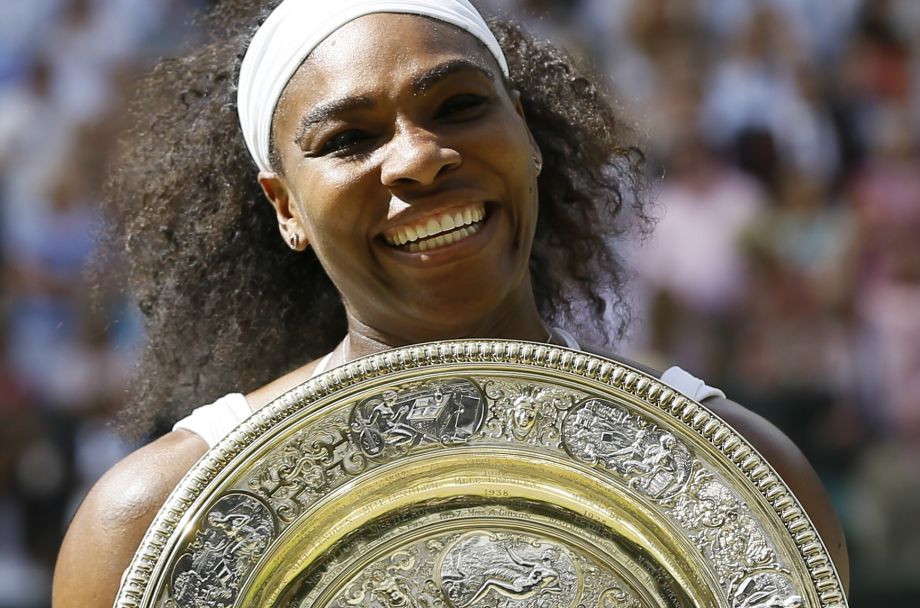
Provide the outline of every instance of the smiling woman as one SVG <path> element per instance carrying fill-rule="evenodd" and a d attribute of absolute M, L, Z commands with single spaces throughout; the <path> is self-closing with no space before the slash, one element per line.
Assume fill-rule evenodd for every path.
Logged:
<path fill-rule="evenodd" d="M 400 345 L 447 338 L 516 335 L 526 339 L 545 340 L 548 332 L 537 310 L 530 279 L 529 260 L 537 219 L 537 172 L 541 151 L 527 127 L 519 94 L 508 87 L 492 54 L 475 38 L 453 26 L 415 15 L 376 13 L 348 22 L 317 46 L 290 79 L 277 105 L 272 126 L 274 169 L 263 169 L 259 179 L 276 212 L 283 236 L 296 239 L 299 249 L 312 248 L 344 299 L 350 327 L 363 327 L 350 336 L 351 356 L 373 352 L 372 343 Z M 393 238 L 409 241 L 410 231 L 415 235 L 409 247 L 392 246 Z"/>
<path fill-rule="evenodd" d="M 122 431 L 138 439 L 158 434 L 191 410 L 232 390 L 250 391 L 331 351 L 346 335 L 346 315 L 341 296 L 317 258 L 322 243 L 310 242 L 302 229 L 279 237 L 279 223 L 260 187 L 256 170 L 276 170 L 274 184 L 304 189 L 308 170 L 343 180 L 373 164 L 359 145 L 381 119 L 368 108 L 290 106 L 294 115 L 283 116 L 293 95 L 324 94 L 317 104 L 360 101 L 351 68 L 361 69 L 381 52 L 375 39 L 360 41 L 360 53 L 332 37 L 296 69 L 298 77 L 277 94 L 285 93 L 270 124 L 290 120 L 288 137 L 271 141 L 271 131 L 264 136 L 264 160 L 255 165 L 241 132 L 236 93 L 242 58 L 256 29 L 277 2 L 254 3 L 248 0 L 224 0 L 204 20 L 216 39 L 185 57 L 164 60 L 139 86 L 120 160 L 115 163 L 104 204 L 110 252 L 116 263 L 127 257 L 126 277 L 143 313 L 148 339 L 130 402 L 120 415 Z M 647 183 L 635 139 L 587 73 L 580 72 L 558 48 L 531 40 L 513 23 L 491 22 L 510 72 L 505 76 L 493 55 L 472 35 L 464 46 L 462 31 L 429 17 L 418 17 L 432 36 L 456 34 L 454 42 L 474 51 L 430 72 L 415 63 L 409 79 L 427 75 L 415 88 L 429 93 L 412 100 L 418 104 L 441 102 L 440 112 L 478 113 L 502 96 L 505 109 L 518 102 L 543 161 L 537 184 L 539 207 L 529 265 L 535 303 L 547 325 L 565 327 L 585 339 L 604 344 L 616 338 L 629 319 L 620 295 L 626 273 L 615 252 L 622 207 L 632 205 L 631 217 L 643 217 Z M 385 235 L 404 221 L 430 235 L 432 218 L 411 215 L 410 201 L 384 195 L 387 213 L 402 214 L 395 223 L 374 225 Z M 321 55 L 333 62 L 338 51 L 341 76 L 350 78 L 352 91 L 332 73 L 324 89 L 305 72 L 320 69 Z M 304 138 L 315 125 L 326 136 L 324 156 L 316 158 Z M 365 256 L 389 257 L 375 262 L 394 263 L 397 251 L 382 250 L 365 237 Z M 339 213 L 370 213 L 358 193 L 339 207 Z M 532 147 L 507 169 L 537 171 Z M 412 137 L 425 145 L 427 129 L 401 132 L 393 145 Z M 330 124 L 332 116 L 378 121 L 374 124 Z M 444 97 L 461 80 L 479 88 Z M 434 197 L 464 196 L 446 189 L 428 188 Z M 302 200 L 305 213 L 314 211 L 312 195 Z M 481 210 L 488 215 L 497 201 L 485 201 Z M 294 165 L 287 176 L 280 152 Z M 454 131 L 460 135 L 472 125 L 458 123 Z M 342 115 L 348 109 L 365 112 L 362 117 Z M 388 30 L 383 41 L 403 42 Z M 483 86 L 491 91 L 491 99 L 481 100 Z M 352 191 L 367 180 L 355 179 Z M 515 107 L 515 125 L 523 126 Z"/>
<path fill-rule="evenodd" d="M 141 87 L 123 159 L 113 174 L 106 209 L 113 249 L 129 256 L 128 279 L 145 316 L 148 340 L 133 401 L 121 417 L 125 430 L 146 437 L 228 391 L 236 391 L 180 421 L 174 430 L 135 453 L 108 473 L 88 496 L 71 526 L 61 552 L 54 588 L 55 606 L 110 606 L 120 577 L 158 507 L 199 456 L 243 418 L 323 370 L 384 349 L 431 340 L 490 337 L 553 342 L 580 348 L 563 326 L 602 343 L 617 335 L 627 318 L 619 296 L 623 274 L 613 248 L 621 210 L 628 201 L 641 219 L 645 194 L 642 156 L 593 82 L 554 47 L 532 41 L 513 25 L 494 21 L 489 28 L 466 0 L 343 0 L 337 3 L 285 0 L 253 36 L 252 2 L 237 0 L 222 3 L 206 21 L 223 35 L 186 58 L 163 61 Z M 740 429 L 784 473 L 823 532 L 843 569 L 846 557 L 836 520 L 811 470 L 791 444 L 763 422 L 700 382 L 695 395 Z"/>

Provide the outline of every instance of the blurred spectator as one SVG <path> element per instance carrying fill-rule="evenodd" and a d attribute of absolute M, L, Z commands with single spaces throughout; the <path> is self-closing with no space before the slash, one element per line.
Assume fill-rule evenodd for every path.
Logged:
<path fill-rule="evenodd" d="M 747 287 L 748 276 L 741 250 L 742 237 L 764 204 L 763 191 L 749 178 L 725 164 L 699 140 L 686 141 L 674 150 L 668 175 L 658 195 L 658 202 L 663 211 L 654 235 L 646 247 L 636 253 L 636 267 L 652 313 L 649 344 L 653 352 L 673 357 L 677 363 L 707 377 L 716 376 L 724 363 L 726 345 L 721 341 L 725 336 L 724 327 L 737 313 Z"/>
<path fill-rule="evenodd" d="M 871 160 L 854 181 L 852 195 L 857 226 L 855 294 L 859 313 L 864 329 L 863 346 L 866 350 L 866 363 L 873 363 L 866 385 L 867 391 L 879 400 L 874 412 L 887 433 L 920 446 L 920 353 L 920 238 L 920 147 L 915 136 L 917 129 L 906 112 L 891 112 L 886 123 L 877 130 Z"/>
<path fill-rule="evenodd" d="M 709 140 L 722 149 L 730 149 L 743 134 L 754 131 L 769 134 L 776 145 L 778 154 L 796 169 L 824 178 L 832 176 L 837 168 L 838 152 L 836 136 L 830 116 L 821 104 L 816 77 L 801 48 L 801 43 L 793 34 L 793 29 L 780 13 L 763 9 L 752 15 L 751 22 L 734 43 L 735 51 L 714 69 L 701 116 L 701 128 Z M 777 184 L 773 181 L 768 187 L 775 188 Z"/>
<path fill-rule="evenodd" d="M 49 605 L 51 572 L 63 531 L 78 503 L 101 474 L 130 449 L 110 432 L 106 422 L 119 405 L 140 335 L 129 300 L 115 293 L 96 309 L 91 302 L 86 272 L 99 222 L 95 208 L 117 124 L 110 117 L 122 103 L 121 92 L 129 73 L 139 71 L 152 54 L 175 48 L 189 33 L 180 25 L 198 3 L 175 0 L 10 0 L 0 27 L 0 275 L 0 304 L 4 313 L 0 334 L 0 584 L 0 608 L 37 608 Z"/>
<path fill-rule="evenodd" d="M 860 573 L 860 583 L 868 587 L 866 597 L 873 599 L 865 605 L 913 606 L 920 595 L 916 577 L 920 567 L 920 529 L 916 522 L 920 497 L 920 469 L 917 465 L 919 452 L 896 441 L 882 440 L 868 448 L 853 476 L 850 509 L 853 524 L 849 535 L 854 565 Z"/>

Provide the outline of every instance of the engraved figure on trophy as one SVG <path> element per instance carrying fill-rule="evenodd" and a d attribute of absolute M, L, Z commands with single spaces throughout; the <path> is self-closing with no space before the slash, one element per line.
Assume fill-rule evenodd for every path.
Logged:
<path fill-rule="evenodd" d="M 254 476 L 248 481 L 248 487 L 268 501 L 281 521 L 287 525 L 298 517 L 313 498 L 343 477 L 358 474 L 366 469 L 368 459 L 353 443 L 344 418 L 338 415 L 330 419 L 322 429 L 298 434 L 281 449 L 258 467 Z"/>
<path fill-rule="evenodd" d="M 775 572 L 761 572 L 750 576 L 741 582 L 732 596 L 732 608 L 804 608 L 804 599 L 796 593 L 791 583 L 785 575 Z"/>
<path fill-rule="evenodd" d="M 714 561 L 719 561 L 717 556 L 731 556 L 731 562 L 743 564 L 747 568 L 769 564 L 774 559 L 774 554 L 767 544 L 762 530 L 751 516 L 735 509 L 725 513 L 725 517 L 720 527 L 705 531 L 700 540 L 706 539 Z"/>
<path fill-rule="evenodd" d="M 641 604 L 624 590 L 618 587 L 613 587 L 604 591 L 599 598 L 599 608 L 641 608 Z"/>
<path fill-rule="evenodd" d="M 485 412 L 486 402 L 479 388 L 471 380 L 459 378 L 434 381 L 387 390 L 380 394 L 362 401 L 353 409 L 349 424 L 354 441 L 367 456 L 380 457 L 389 448 L 398 453 L 403 453 L 420 444 L 435 443 L 446 445 L 465 443 L 481 426 Z"/>
<path fill-rule="evenodd" d="M 398 393 L 393 390 L 387 390 L 381 396 L 379 400 L 370 402 L 370 415 L 366 418 L 362 418 L 357 408 L 355 420 L 351 425 L 353 430 L 357 430 L 357 441 L 364 452 L 373 456 L 383 452 L 388 438 L 391 445 L 397 446 L 415 441 L 419 434 L 417 430 L 405 422 L 405 418 L 410 406 L 408 403 L 398 404 Z"/>
<path fill-rule="evenodd" d="M 632 485 L 656 497 L 666 493 L 676 481 L 679 486 L 689 475 L 689 457 L 682 462 L 678 459 L 687 452 L 679 450 L 677 441 L 671 434 L 664 432 L 657 434 L 657 440 L 645 429 L 640 429 L 633 443 L 627 447 L 599 456 L 610 459 L 622 456 L 627 458 L 621 462 L 622 470 L 629 475 L 637 475 L 630 481 Z M 662 490 L 654 491 L 655 483 L 663 478 L 668 482 Z M 612 435 L 604 434 L 601 439 L 613 446 L 616 442 Z"/>
<path fill-rule="evenodd" d="M 573 394 L 555 387 L 495 380 L 491 380 L 484 386 L 487 397 L 493 401 L 492 414 L 487 423 L 488 436 L 495 439 L 499 438 L 558 448 L 561 434 L 558 427 L 559 415 L 574 405 L 576 398 Z"/>
<path fill-rule="evenodd" d="M 374 591 L 375 599 L 387 608 L 414 608 L 419 605 L 411 598 L 407 585 L 403 582 L 391 577 L 381 582 Z"/>
<path fill-rule="evenodd" d="M 428 577 L 433 559 L 427 552 L 420 556 L 420 548 L 416 546 L 388 556 L 364 569 L 333 601 L 325 605 L 338 608 L 444 608 L 439 592 Z M 296 605 L 305 608 L 316 605 L 308 597 L 298 601 Z"/>
<path fill-rule="evenodd" d="M 178 561 L 172 576 L 172 593 L 175 604 L 181 608 L 226 608 L 233 605 L 241 583 L 253 568 L 275 538 L 276 527 L 270 511 L 263 503 L 254 497 L 242 494 L 231 494 L 221 499 L 213 506 L 204 519 L 205 523 L 190 545 L 187 552 Z"/>
<path fill-rule="evenodd" d="M 341 598 L 337 605 L 342 606 L 360 606 L 370 608 L 420 608 L 425 606 L 415 599 L 405 577 L 388 576 L 384 578 L 377 577 L 371 580 L 365 581 L 363 587 L 357 590 L 353 591 L 350 598 Z"/>
<path fill-rule="evenodd" d="M 776 566 L 777 555 L 765 532 L 754 516 L 724 482 L 704 468 L 699 468 L 693 474 L 685 492 L 664 502 L 676 522 L 689 533 L 695 544 L 704 556 L 715 568 L 723 585 L 729 587 L 737 583 L 739 574 Z"/>
<path fill-rule="evenodd" d="M 573 560 L 562 548 L 543 540 L 530 539 L 516 535 L 500 535 L 483 532 L 474 532 L 459 539 L 444 552 L 437 573 L 438 583 L 445 597 L 453 608 L 471 608 L 475 606 L 488 606 L 496 608 L 567 608 L 574 605 L 579 593 L 578 576 Z"/>
<path fill-rule="evenodd" d="M 631 487 L 652 498 L 661 499 L 674 495 L 686 486 L 692 471 L 693 457 L 689 449 L 671 434 L 613 404 L 597 399 L 591 399 L 579 405 L 566 416 L 563 425 L 563 441 L 566 449 L 572 456 L 593 464 L 600 463 L 617 471 L 625 477 Z"/>

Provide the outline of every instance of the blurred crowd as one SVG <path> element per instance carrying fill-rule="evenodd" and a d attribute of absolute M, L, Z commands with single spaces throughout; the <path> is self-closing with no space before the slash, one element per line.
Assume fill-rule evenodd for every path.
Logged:
<path fill-rule="evenodd" d="M 620 350 L 652 365 L 680 364 L 774 422 L 793 438 L 820 472 L 844 521 L 851 551 L 853 605 L 916 606 L 920 597 L 920 203 L 920 3 L 913 0 L 481 0 L 485 8 L 517 17 L 534 33 L 560 42 L 604 78 L 612 96 L 644 139 L 655 186 L 656 231 L 623 247 L 635 271 L 633 331 Z M 0 608 L 47 607 L 53 560 L 64 528 L 89 485 L 130 449 L 106 425 L 120 403 L 142 336 L 131 300 L 116 288 L 91 305 L 88 269 L 101 223 L 96 205 L 133 77 L 196 33 L 187 24 L 189 13 L 208 4 L 207 0 L 5 0 L 0 27 L 0 476 Z"/>
<path fill-rule="evenodd" d="M 193 3 L 183 0 L 4 0 L 0 22 L 0 282 L 0 547 L 0 608 L 25 608 L 49 606 L 51 572 L 62 533 L 85 492 L 105 470 L 129 451 L 106 424 L 124 398 L 125 379 L 133 366 L 141 338 L 137 316 L 128 298 L 116 291 L 102 297 L 98 307 L 92 304 L 87 270 L 93 258 L 96 234 L 102 220 L 96 211 L 107 160 L 120 127 L 118 118 L 133 78 L 160 54 L 172 52 L 190 34 L 184 26 Z"/>

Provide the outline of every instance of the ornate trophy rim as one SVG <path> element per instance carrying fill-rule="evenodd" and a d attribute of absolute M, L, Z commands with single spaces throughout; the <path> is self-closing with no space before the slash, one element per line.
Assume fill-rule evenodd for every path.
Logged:
<path fill-rule="evenodd" d="M 748 493 L 757 498 L 770 528 L 780 531 L 811 580 L 807 581 L 820 608 L 837 608 L 848 605 L 838 574 L 821 537 L 796 497 L 768 463 L 747 440 L 710 410 L 640 371 L 603 357 L 551 345 L 507 340 L 456 340 L 409 346 L 372 355 L 335 368 L 291 390 L 258 411 L 202 457 L 171 493 L 146 533 L 122 581 L 115 608 L 151 607 L 156 583 L 167 576 L 165 560 L 191 526 L 191 513 L 212 498 L 222 481 L 250 454 L 293 418 L 319 411 L 331 397 L 339 401 L 371 386 L 435 369 L 504 371 L 515 372 L 525 368 L 550 379 L 574 381 L 623 396 L 643 406 L 650 415 L 693 438 L 694 445 L 742 480 Z"/>

